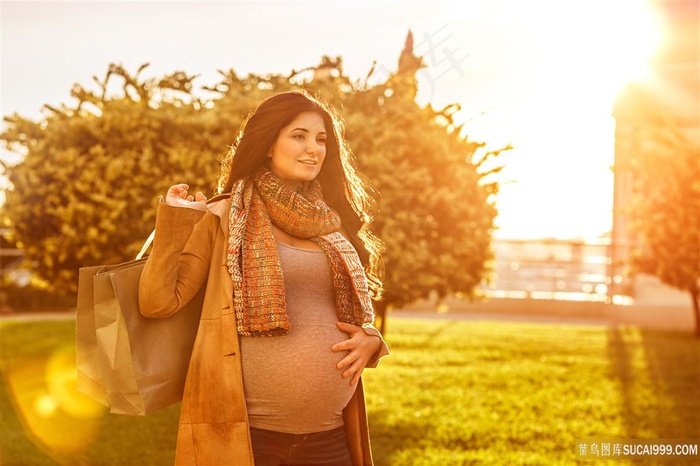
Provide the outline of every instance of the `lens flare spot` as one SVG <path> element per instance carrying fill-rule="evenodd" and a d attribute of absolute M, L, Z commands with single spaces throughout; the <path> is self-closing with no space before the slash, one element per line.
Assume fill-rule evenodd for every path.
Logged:
<path fill-rule="evenodd" d="M 106 412 L 105 407 L 79 391 L 77 373 L 75 362 L 76 358 L 74 346 L 60 348 L 48 359 L 46 367 L 46 381 L 49 392 L 57 401 L 62 410 L 74 417 L 84 419 L 99 418 Z"/>
<path fill-rule="evenodd" d="M 38 397 L 36 399 L 34 408 L 37 414 L 42 417 L 49 417 L 54 414 L 54 413 L 58 407 L 58 402 L 54 397 L 49 394 L 45 394 Z"/>
<path fill-rule="evenodd" d="M 92 400 L 86 400 L 84 395 L 77 393 L 77 387 L 74 349 L 70 348 L 61 348 L 46 356 L 17 361 L 9 367 L 6 373 L 8 391 L 18 419 L 25 430 L 26 435 L 43 445 L 48 451 L 56 453 L 71 453 L 83 450 L 95 439 L 99 432 L 105 408 Z"/>

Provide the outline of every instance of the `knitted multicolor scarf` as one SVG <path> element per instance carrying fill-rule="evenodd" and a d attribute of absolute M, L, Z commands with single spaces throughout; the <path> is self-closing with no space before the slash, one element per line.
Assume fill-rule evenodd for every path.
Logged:
<path fill-rule="evenodd" d="M 340 218 L 323 201 L 320 185 L 317 181 L 303 183 L 299 192 L 292 191 L 268 169 L 261 169 L 252 179 L 237 181 L 232 190 L 232 201 L 229 215 L 228 268 L 234 283 L 233 300 L 239 336 L 271 336 L 288 334 L 290 326 L 286 311 L 285 286 L 272 229 L 272 224 L 293 236 L 312 240 L 323 250 L 330 264 L 335 288 L 338 317 L 340 321 L 361 325 L 372 322 L 374 317 L 364 269 L 353 246 L 340 232 Z"/>

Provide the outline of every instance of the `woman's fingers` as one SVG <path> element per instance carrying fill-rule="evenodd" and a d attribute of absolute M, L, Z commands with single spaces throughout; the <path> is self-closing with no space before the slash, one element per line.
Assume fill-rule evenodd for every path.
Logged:
<path fill-rule="evenodd" d="M 366 366 L 376 352 L 381 342 L 377 336 L 373 335 L 367 335 L 364 331 L 362 327 L 356 325 L 338 321 L 337 326 L 341 331 L 348 333 L 349 338 L 333 345 L 330 349 L 335 352 L 344 351 L 349 351 L 337 364 L 337 369 L 342 371 L 342 378 L 352 377 L 350 383 L 354 385 L 358 382 L 363 371 Z"/>
<path fill-rule="evenodd" d="M 359 359 L 359 354 L 355 351 L 351 352 L 346 356 L 337 364 L 337 368 L 341 370 L 347 366 L 348 366 L 355 362 Z"/>
<path fill-rule="evenodd" d="M 181 184 L 176 184 L 169 187 L 168 192 L 169 196 L 170 194 L 180 196 L 183 194 L 181 193 L 186 193 L 189 188 L 189 185 L 184 183 L 179 183 Z"/>
<path fill-rule="evenodd" d="M 353 349 L 355 346 L 351 339 L 349 339 L 341 342 L 337 343 L 332 346 L 331 350 L 335 352 L 345 351 Z"/>
<path fill-rule="evenodd" d="M 202 211 L 206 210 L 206 197 L 203 193 L 198 192 L 193 196 L 188 193 L 189 185 L 185 183 L 171 185 L 167 192 L 165 202 L 170 206 L 191 208 Z"/>
<path fill-rule="evenodd" d="M 352 366 L 342 374 L 343 378 L 351 377 L 350 384 L 352 385 L 356 384 L 360 377 L 364 369 L 364 365 L 359 363 L 360 362 L 355 362 Z"/>
<path fill-rule="evenodd" d="M 350 382 L 351 385 L 355 385 L 360 379 L 363 369 L 359 369 L 361 370 L 356 371 L 355 375 Z"/>
<path fill-rule="evenodd" d="M 176 184 L 169 187 L 166 196 L 166 203 L 170 205 L 178 205 L 180 200 L 186 199 L 187 193 L 187 189 L 190 187 L 186 184 Z"/>
<path fill-rule="evenodd" d="M 340 330 L 345 332 L 349 334 L 351 337 L 356 333 L 363 330 L 362 329 L 361 327 L 356 325 L 340 321 L 338 323 L 337 321 L 337 326 Z"/>
<path fill-rule="evenodd" d="M 343 371 L 341 375 L 344 378 L 351 377 L 350 384 L 356 384 L 368 362 L 364 360 L 362 353 L 354 349 L 337 364 L 337 369 Z"/>

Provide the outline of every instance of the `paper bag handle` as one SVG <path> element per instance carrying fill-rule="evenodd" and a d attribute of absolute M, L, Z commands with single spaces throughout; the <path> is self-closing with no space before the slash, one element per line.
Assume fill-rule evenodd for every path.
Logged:
<path fill-rule="evenodd" d="M 155 236 L 155 229 L 154 229 L 149 236 L 142 247 L 139 253 L 137 254 L 136 259 L 137 260 L 141 259 L 144 255 L 153 241 L 153 240 Z"/>

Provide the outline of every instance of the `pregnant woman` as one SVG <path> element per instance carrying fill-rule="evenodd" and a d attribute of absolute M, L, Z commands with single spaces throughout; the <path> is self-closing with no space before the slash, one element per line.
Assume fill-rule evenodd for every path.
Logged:
<path fill-rule="evenodd" d="M 199 292 L 204 293 L 204 303 L 183 397 L 176 450 L 176 465 L 372 465 L 361 373 L 367 367 L 375 367 L 389 349 L 373 325 L 372 299 L 381 295 L 381 282 L 378 275 L 380 242 L 368 229 L 370 199 L 353 165 L 351 153 L 343 139 L 342 123 L 333 110 L 302 91 L 279 93 L 262 102 L 244 123 L 222 171 L 218 196 L 209 200 L 200 192 L 190 196 L 188 184 L 173 184 L 158 207 L 154 245 L 142 275 L 139 292 L 141 312 L 148 317 L 166 317 L 178 311 Z"/>

